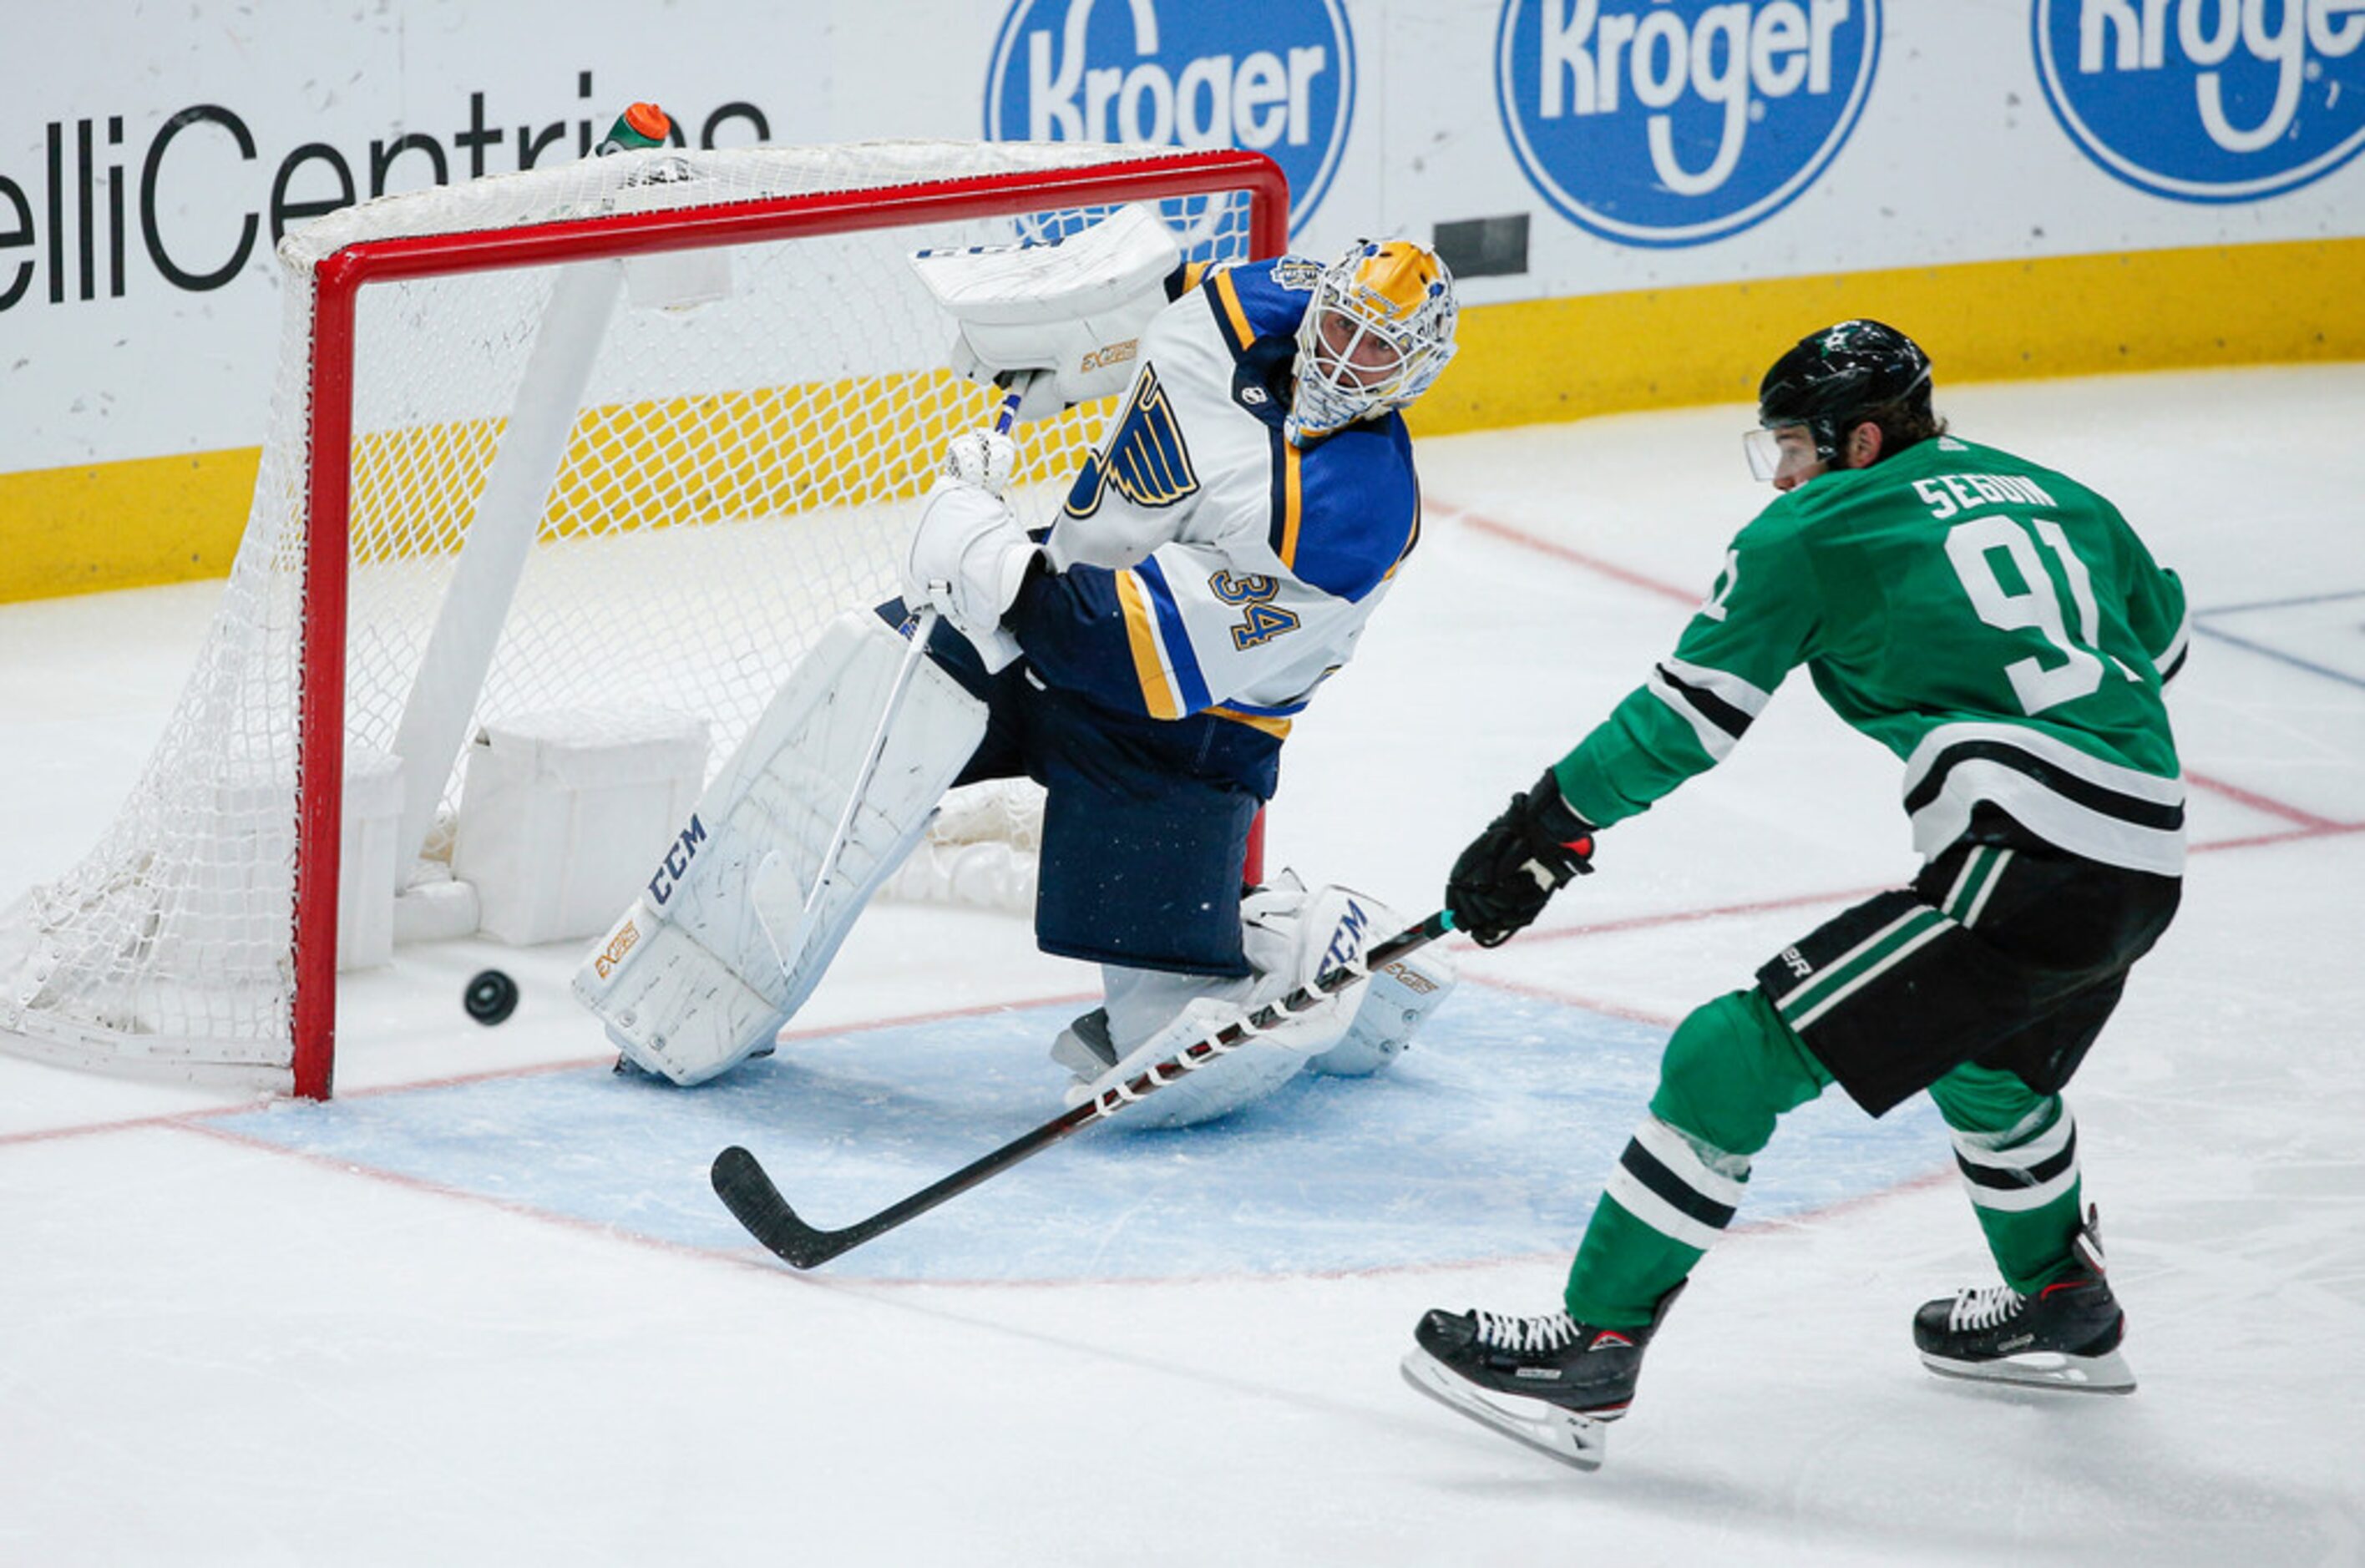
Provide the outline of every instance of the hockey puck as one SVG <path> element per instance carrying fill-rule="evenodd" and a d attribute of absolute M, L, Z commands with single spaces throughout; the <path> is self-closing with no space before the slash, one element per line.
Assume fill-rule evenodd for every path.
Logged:
<path fill-rule="evenodd" d="M 483 1025 L 489 1026 L 500 1024 L 512 1014 L 519 999 L 519 988 L 511 977 L 498 969 L 487 969 L 472 977 L 464 992 L 464 1006 L 469 1016 Z"/>

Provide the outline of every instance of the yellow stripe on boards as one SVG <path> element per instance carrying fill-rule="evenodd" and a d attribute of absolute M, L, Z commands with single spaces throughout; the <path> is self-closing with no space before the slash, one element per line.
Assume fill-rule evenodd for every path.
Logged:
<path fill-rule="evenodd" d="M 243 530 L 260 459 L 258 447 L 0 474 L 0 603 L 19 601 L 226 576 Z"/>
<path fill-rule="evenodd" d="M 1947 386 L 1959 383 L 2226 365 L 2365 359 L 2365 238 L 2045 258 L 1809 276 L 1463 308 L 1455 360 L 1407 417 L 1416 436 L 1564 420 L 1617 412 L 1754 400 L 1759 376 L 1783 350 L 1812 330 L 1849 317 L 1872 316 L 1909 332 L 1933 355 L 1940 412 Z"/>
<path fill-rule="evenodd" d="M 1464 308 L 1456 360 L 1407 419 L 1424 435 L 1709 403 L 1749 403 L 1766 364 L 1806 331 L 1848 316 L 1871 315 L 1911 331 L 1933 355 L 1940 399 L 1954 383 L 2225 365 L 2365 359 L 2365 238 L 2034 259 L 1777 279 Z M 942 444 L 922 438 L 986 421 L 992 394 L 941 373 L 844 381 L 800 403 L 794 389 L 680 400 L 673 425 L 698 432 L 649 463 L 656 437 L 625 435 L 617 420 L 577 430 L 550 526 L 559 532 L 718 520 L 788 497 L 792 511 L 821 504 L 799 487 L 823 478 L 883 500 L 917 494 Z M 0 602 L 223 576 L 244 526 L 260 454 L 241 448 L 0 474 Z M 420 452 L 480 462 L 499 424 L 391 436 L 358 459 L 391 500 L 411 495 Z M 1095 404 L 1090 428 L 1078 411 L 1026 427 L 1021 479 L 1072 475 L 1106 409 Z M 450 548 L 460 504 L 445 500 L 395 551 Z M 1229 330 L 1248 333 L 1234 295 L 1227 308 Z M 793 409 L 815 416 L 797 429 Z"/>
<path fill-rule="evenodd" d="M 1136 573 L 1126 569 L 1114 574 L 1129 644 L 1147 712 L 1155 719 L 1171 720 L 1182 717 L 1182 709 L 1164 667 L 1152 622 L 1152 612 Z"/>
<path fill-rule="evenodd" d="M 539 532 L 545 541 L 914 499 L 927 487 L 950 435 L 991 423 L 1000 394 L 944 370 L 587 409 L 572 431 Z M 0 475 L 0 602 L 225 576 L 246 525 L 261 451 L 243 449 Z M 457 550 L 497 454 L 504 420 L 486 418 L 366 433 L 353 442 L 351 498 L 359 559 L 381 562 Z M 1072 475 L 1114 403 L 1104 398 L 1027 426 L 1014 484 Z"/>

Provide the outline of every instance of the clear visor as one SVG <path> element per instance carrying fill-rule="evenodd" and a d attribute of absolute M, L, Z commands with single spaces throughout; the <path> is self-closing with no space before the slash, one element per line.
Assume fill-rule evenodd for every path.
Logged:
<path fill-rule="evenodd" d="M 1821 461 L 1812 432 L 1805 424 L 1793 424 L 1747 429 L 1743 437 L 1744 454 L 1754 477 L 1760 482 L 1771 482 L 1784 472 L 1786 462 L 1792 472 L 1803 470 Z"/>
<path fill-rule="evenodd" d="M 1779 459 L 1779 448 L 1773 430 L 1762 427 L 1755 427 L 1744 431 L 1743 437 L 1744 454 L 1753 477 L 1758 482 L 1770 482 L 1775 476 Z"/>

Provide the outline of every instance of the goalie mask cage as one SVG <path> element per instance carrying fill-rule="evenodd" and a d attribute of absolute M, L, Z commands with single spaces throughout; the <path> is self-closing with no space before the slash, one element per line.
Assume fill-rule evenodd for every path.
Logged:
<path fill-rule="evenodd" d="M 282 242 L 283 351 L 250 518 L 219 608 L 163 738 L 102 841 L 62 878 L 24 894 L 0 918 L 0 1047 L 78 1064 L 249 1081 L 325 1098 L 333 1080 L 342 842 L 352 788 L 400 789 L 397 884 L 416 897 L 447 871 L 465 744 L 488 721 L 533 714 L 689 713 L 708 724 L 710 777 L 830 618 L 891 598 L 913 507 L 948 436 L 991 420 L 995 394 L 943 368 L 954 334 L 906 261 L 915 250 L 1059 239 L 1122 203 L 1154 203 L 1193 261 L 1271 256 L 1284 247 L 1287 199 L 1280 170 L 1259 153 L 1070 144 L 883 142 L 801 149 L 649 150 L 381 198 L 328 215 Z M 1105 398 L 1023 428 L 1014 503 L 1029 524 L 1045 521 L 1115 405 Z"/>

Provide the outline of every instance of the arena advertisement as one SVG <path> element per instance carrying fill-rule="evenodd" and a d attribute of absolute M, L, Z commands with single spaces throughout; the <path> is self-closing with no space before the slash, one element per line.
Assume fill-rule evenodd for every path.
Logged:
<path fill-rule="evenodd" d="M 1876 0 L 1011 0 L 982 6 L 924 0 L 887 12 L 840 1 L 774 13 L 683 0 L 655 20 L 622 7 L 420 0 L 361 17 L 274 17 L 199 6 L 165 17 L 124 0 L 97 0 L 79 15 L 38 10 L 14 20 L 0 75 L 0 362 L 7 366 L 9 419 L 0 422 L 0 521 L 69 554 L 99 521 L 196 507 L 232 539 L 270 399 L 281 321 L 274 244 L 292 228 L 352 201 L 581 158 L 627 102 L 661 101 L 686 147 L 890 139 L 1112 140 L 1253 149 L 1288 175 L 1294 247 L 1324 255 L 1362 236 L 1413 235 L 1438 244 L 1460 277 L 1476 345 L 1493 332 L 1525 353 L 1465 353 L 1449 401 L 1463 427 L 1618 408 L 1626 389 L 1545 397 L 1586 302 L 1647 297 L 1654 353 L 1711 352 L 1739 290 L 1875 274 L 1916 277 L 1961 311 L 2004 312 L 2073 349 L 2035 370 L 2191 362 L 2236 344 L 2251 357 L 2365 353 L 2365 309 L 2335 288 L 2304 330 L 2203 313 L 2270 309 L 2285 265 L 2335 276 L 2334 247 L 2365 235 L 2365 0 L 2034 0 L 2025 7 Z M 1631 380 L 1662 401 L 1724 396 L 1721 378 L 1665 372 Z M 223 544 L 192 554 L 160 543 L 130 575 L 219 570 Z M 0 583 L 0 597 L 63 591 L 121 579 L 108 572 Z M 1598 372 L 1638 348 L 1586 317 L 1584 353 Z M 2145 259 L 2142 275 L 2095 273 L 2098 258 Z M 207 472 L 124 468 L 199 454 Z M 2230 246 L 2259 284 L 2236 288 Z"/>
<path fill-rule="evenodd" d="M 2037 0 L 2033 12 L 2034 43 L 2048 103 L 2081 151 L 2116 176 L 2148 193 L 2195 202 L 2247 203 L 2301 187 L 2333 174 L 2365 147 L 2365 5 L 2354 0 L 2290 0 L 2275 8 L 2259 0 L 2210 5 L 2186 0 L 2176 6 Z"/>
<path fill-rule="evenodd" d="M 1504 126 L 1524 173 L 1556 212 L 1577 227 L 1613 241 L 1642 246 L 1709 243 L 1766 219 L 1810 185 L 1844 145 L 1873 84 L 1879 57 L 1880 0 L 1733 5 L 1607 11 L 1597 0 L 1506 0 L 1500 21 L 1498 92 Z"/>

